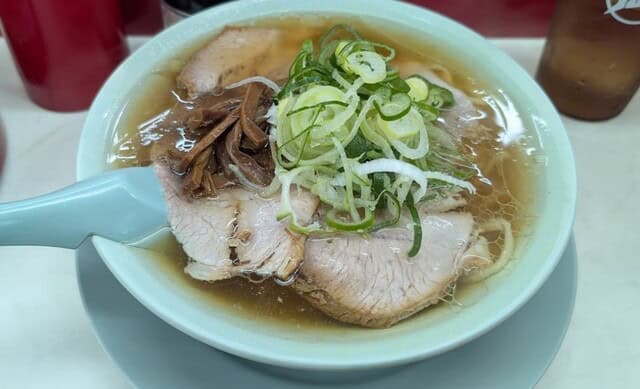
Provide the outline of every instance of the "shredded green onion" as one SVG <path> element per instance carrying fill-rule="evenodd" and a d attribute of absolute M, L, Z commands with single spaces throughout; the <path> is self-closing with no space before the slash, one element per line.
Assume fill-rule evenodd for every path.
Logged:
<path fill-rule="evenodd" d="M 406 201 L 406 204 L 411 216 L 412 220 L 413 236 L 414 234 L 412 245 L 407 254 L 409 258 L 416 256 L 421 248 L 422 236 L 422 226 L 419 214 L 415 206 L 412 194 L 408 193 Z"/>
<path fill-rule="evenodd" d="M 433 196 L 444 187 L 458 187 L 472 192 L 476 189 L 467 180 L 474 174 L 473 166 L 462 153 L 459 142 L 436 124 L 440 111 L 455 104 L 452 92 L 418 75 L 404 78 L 390 64 L 396 53 L 392 47 L 365 39 L 349 25 L 335 25 L 320 40 L 316 50 L 311 40 L 305 41 L 290 67 L 288 80 L 274 99 L 275 107 L 270 113 L 272 151 L 276 165 L 276 176 L 281 192 L 281 207 L 277 220 L 289 220 L 289 230 L 304 234 L 341 232 L 369 233 L 398 224 L 405 208 L 412 219 L 414 238 L 408 256 L 416 256 L 420 249 L 422 229 L 416 203 Z M 325 208 L 323 221 L 304 226 L 300 224 L 291 203 L 291 186 L 310 191 L 318 197 Z"/>
<path fill-rule="evenodd" d="M 394 121 L 399 119 L 406 115 L 410 110 L 412 106 L 411 98 L 406 93 L 397 93 L 392 95 L 390 99 L 380 104 L 376 98 L 373 103 L 380 118 L 385 121 Z"/>
<path fill-rule="evenodd" d="M 401 206 L 399 201 L 389 190 L 383 190 L 380 194 L 377 200 L 377 204 L 383 204 L 388 206 L 388 210 L 390 217 L 386 219 L 379 221 L 374 225 L 370 228 L 369 232 L 374 232 L 381 229 L 385 228 L 390 227 L 397 224 L 400 218 L 401 214 Z"/>
<path fill-rule="evenodd" d="M 328 226 L 339 231 L 368 231 L 374 225 L 375 219 L 374 214 L 372 211 L 365 208 L 366 213 L 364 217 L 357 220 L 351 219 L 352 220 L 342 219 L 338 216 L 339 209 L 334 208 L 329 210 L 325 218 Z"/>

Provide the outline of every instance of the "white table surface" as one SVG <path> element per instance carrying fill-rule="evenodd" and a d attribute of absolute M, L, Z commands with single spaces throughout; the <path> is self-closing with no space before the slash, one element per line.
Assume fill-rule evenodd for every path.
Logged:
<path fill-rule="evenodd" d="M 542 388 L 591 388 L 614 387 L 618 389 L 640 387 L 640 233 L 637 202 L 640 198 L 640 97 L 638 93 L 624 113 L 615 119 L 599 123 L 589 123 L 563 118 L 575 151 L 578 174 L 578 206 L 575 229 L 579 267 L 577 300 L 573 319 L 560 352 L 537 387 Z M 129 388 L 127 380 L 102 350 L 93 333 L 82 306 L 75 277 L 74 254 L 72 250 L 38 247 L 0 247 L 0 388 L 36 388 L 49 387 L 109 389 Z M 54 113 L 38 108 L 27 98 L 11 60 L 5 41 L 0 38 L 0 115 L 5 123 L 8 141 L 8 161 L 0 190 L 0 201 L 16 200 L 50 191 L 73 182 L 76 150 L 85 113 Z M 543 44 L 541 40 L 501 40 L 493 41 L 506 50 L 530 72 L 534 72 Z M 138 47 L 140 38 L 132 40 L 132 47 Z"/>

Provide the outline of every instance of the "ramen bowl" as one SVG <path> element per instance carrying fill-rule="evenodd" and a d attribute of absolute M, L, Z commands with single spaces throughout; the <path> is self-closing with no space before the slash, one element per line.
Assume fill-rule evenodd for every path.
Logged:
<path fill-rule="evenodd" d="M 222 5 L 196 15 L 160 33 L 131 55 L 114 73 L 102 88 L 91 107 L 82 132 L 77 163 L 77 179 L 84 179 L 109 169 L 105 158 L 112 145 L 113 134 L 127 104 L 148 75 L 178 53 L 218 31 L 226 24 L 246 24 L 261 18 L 288 17 L 295 15 L 317 15 L 355 17 L 379 27 L 412 35 L 444 50 L 459 63 L 472 69 L 484 82 L 510 97 L 529 133 L 543 145 L 543 156 L 537 159 L 534 193 L 536 215 L 525 240 L 518 242 L 517 256 L 506 270 L 484 282 L 479 291 L 460 297 L 462 306 L 441 304 L 388 329 L 369 329 L 350 326 L 321 327 L 288 325 L 263 320 L 250 312 L 242 312 L 198 298 L 157 263 L 157 256 L 149 251 L 94 236 L 93 243 L 109 269 L 131 294 L 152 312 L 179 330 L 215 348 L 256 362 L 294 369 L 342 371 L 397 366 L 443 353 L 479 337 L 509 317 L 533 296 L 555 268 L 569 238 L 573 222 L 576 197 L 576 176 L 571 146 L 558 114 L 546 96 L 528 74 L 508 56 L 479 35 L 451 20 L 430 11 L 399 2 L 383 0 L 271 1 L 250 0 Z"/>

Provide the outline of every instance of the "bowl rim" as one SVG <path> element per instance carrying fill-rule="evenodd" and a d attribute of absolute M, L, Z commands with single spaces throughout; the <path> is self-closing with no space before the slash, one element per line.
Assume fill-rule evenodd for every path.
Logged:
<path fill-rule="evenodd" d="M 392 14 L 408 15 L 404 23 L 408 28 L 420 22 L 435 21 L 452 29 L 464 40 L 474 44 L 481 51 L 487 51 L 513 75 L 524 81 L 542 111 L 547 112 L 544 121 L 556 131 L 555 138 L 562 153 L 564 182 L 562 189 L 566 191 L 566 206 L 557 220 L 559 232 L 551 245 L 547 259 L 530 282 L 493 317 L 488 318 L 473 329 L 453 337 L 436 347 L 415 347 L 403 350 L 363 356 L 359 359 L 343 360 L 319 360 L 260 349 L 220 336 L 215 336 L 195 324 L 176 316 L 168 307 L 163 307 L 153 300 L 140 284 L 127 277 L 110 255 L 104 238 L 94 237 L 93 241 L 98 252 L 114 275 L 136 299 L 166 322 L 193 337 L 216 348 L 250 360 L 283 367 L 319 370 L 349 370 L 398 365 L 412 362 L 445 352 L 477 338 L 503 322 L 528 301 L 540 288 L 555 268 L 571 235 L 575 212 L 577 187 L 575 165 L 573 154 L 567 133 L 557 112 L 539 86 L 513 59 L 479 35 L 455 21 L 429 10 L 398 1 L 378 0 L 351 0 L 348 11 L 333 12 L 342 15 L 349 15 L 353 9 L 368 10 L 363 17 L 375 17 L 371 9 L 387 9 Z M 141 58 L 153 45 L 173 35 L 186 32 L 191 24 L 212 20 L 219 14 L 231 15 L 251 9 L 251 5 L 271 5 L 269 15 L 296 14 L 307 14 L 312 8 L 322 8 L 322 13 L 332 13 L 329 8 L 332 3 L 341 3 L 341 0 L 329 0 L 312 6 L 313 1 L 302 1 L 290 4 L 284 0 L 249 0 L 222 4 L 202 12 L 171 27 L 152 38 L 120 65 L 100 90 L 89 111 L 81 135 L 76 168 L 77 179 L 84 179 L 95 173 L 90 166 L 96 166 L 98 158 L 104 166 L 104 157 L 95 155 L 95 144 L 108 142 L 107 138 L 125 106 L 116 106 L 116 92 L 113 86 L 115 80 L 125 77 L 133 58 Z M 266 17 L 262 14 L 254 14 L 244 19 L 248 21 Z M 103 123 L 100 127 L 93 125 Z M 211 26 L 210 32 L 216 28 Z"/>

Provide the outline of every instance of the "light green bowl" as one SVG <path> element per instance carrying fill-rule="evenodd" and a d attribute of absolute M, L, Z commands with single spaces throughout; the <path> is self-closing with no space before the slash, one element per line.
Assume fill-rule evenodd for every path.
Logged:
<path fill-rule="evenodd" d="M 441 47 L 489 84 L 504 91 L 513 100 L 529 131 L 536 134 L 544 148 L 547 163 L 541 165 L 536 191 L 537 215 L 528 243 L 510 269 L 487 282 L 479 296 L 461 310 L 443 306 L 384 330 L 353 328 L 337 328 L 328 330 L 271 325 L 251 315 L 244 315 L 197 299 L 156 264 L 153 256 L 144 251 L 100 238 L 94 238 L 95 247 L 117 279 L 146 307 L 179 330 L 216 348 L 251 360 L 284 367 L 323 370 L 361 369 L 404 364 L 439 354 L 468 342 L 488 331 L 507 318 L 531 298 L 554 269 L 570 236 L 576 202 L 576 176 L 571 147 L 559 116 L 546 96 L 525 71 L 508 56 L 480 36 L 459 24 L 432 12 L 400 2 L 381 0 L 269 1 L 251 0 L 229 3 L 198 14 L 159 34 L 134 53 L 118 68 L 101 90 L 90 109 L 82 134 L 77 165 L 78 179 L 84 179 L 107 169 L 104 157 L 110 148 L 114 128 L 131 95 L 136 91 L 145 76 L 191 43 L 207 36 L 228 23 L 241 23 L 264 17 L 303 14 L 333 14 L 359 16 L 366 20 L 375 20 L 376 26 L 412 33 L 426 41 Z"/>

